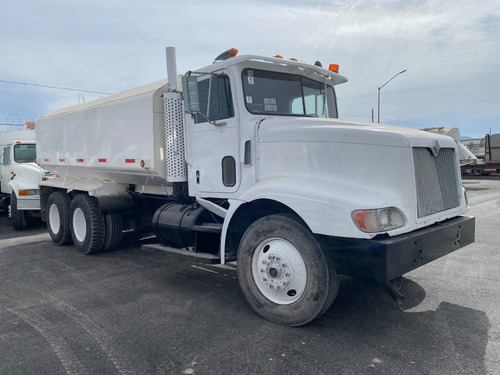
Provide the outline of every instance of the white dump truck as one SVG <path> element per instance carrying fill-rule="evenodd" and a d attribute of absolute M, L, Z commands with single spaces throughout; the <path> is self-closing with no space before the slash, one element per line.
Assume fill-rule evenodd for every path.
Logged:
<path fill-rule="evenodd" d="M 119 246 L 123 230 L 152 226 L 158 240 L 156 248 L 200 262 L 223 263 L 236 260 L 240 286 L 250 305 L 262 316 L 272 321 L 293 326 L 306 324 L 326 311 L 335 299 L 339 285 L 339 274 L 375 279 L 390 287 L 391 281 L 410 271 L 473 242 L 475 229 L 474 217 L 463 216 L 468 210 L 466 195 L 462 186 L 457 146 L 451 137 L 398 127 L 338 120 L 334 86 L 347 81 L 332 64 L 328 70 L 317 61 L 314 65 L 278 57 L 238 56 L 234 49 L 218 56 L 211 65 L 186 73 L 178 85 L 174 48 L 167 49 L 168 81 L 160 81 L 88 103 L 55 111 L 37 121 L 37 162 L 56 176 L 40 185 L 41 208 L 53 241 L 60 245 L 71 242 L 86 255 Z"/>
<path fill-rule="evenodd" d="M 39 184 L 45 176 L 45 171 L 35 164 L 36 158 L 35 130 L 27 128 L 0 132 L 0 209 L 4 211 L 9 210 L 12 225 L 15 230 L 25 229 L 28 224 L 29 219 L 36 217 L 39 221 L 40 213 Z"/>

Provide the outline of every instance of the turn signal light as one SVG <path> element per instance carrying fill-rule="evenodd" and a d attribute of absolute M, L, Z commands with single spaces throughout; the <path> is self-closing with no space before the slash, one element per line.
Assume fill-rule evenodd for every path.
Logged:
<path fill-rule="evenodd" d="M 19 189 L 18 192 L 18 196 L 30 196 L 39 194 L 37 189 Z"/>
<path fill-rule="evenodd" d="M 279 59 L 283 59 L 283 56 L 279 55 L 274 55 L 276 56 L 272 56 Z"/>

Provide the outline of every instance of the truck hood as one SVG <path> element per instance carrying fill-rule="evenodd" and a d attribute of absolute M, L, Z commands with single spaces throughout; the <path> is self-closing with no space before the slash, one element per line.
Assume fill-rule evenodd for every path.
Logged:
<path fill-rule="evenodd" d="M 260 121 L 258 133 L 260 142 L 321 142 L 361 144 L 394 147 L 456 147 L 454 140 L 450 137 L 407 128 L 389 125 L 360 122 L 356 122 L 334 119 L 299 118 L 271 117 Z"/>
<path fill-rule="evenodd" d="M 26 179 L 28 177 L 38 181 L 45 175 L 46 171 L 38 165 L 35 163 L 22 163 L 17 165 L 13 168 L 13 170 L 14 174 L 18 177 L 22 176 Z"/>

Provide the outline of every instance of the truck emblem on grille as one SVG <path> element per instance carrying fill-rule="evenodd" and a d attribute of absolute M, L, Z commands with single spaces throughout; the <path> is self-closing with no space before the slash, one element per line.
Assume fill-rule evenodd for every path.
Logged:
<path fill-rule="evenodd" d="M 437 157 L 439 153 L 441 147 L 437 139 L 436 139 L 433 147 L 431 148 L 430 149 L 434 157 Z"/>

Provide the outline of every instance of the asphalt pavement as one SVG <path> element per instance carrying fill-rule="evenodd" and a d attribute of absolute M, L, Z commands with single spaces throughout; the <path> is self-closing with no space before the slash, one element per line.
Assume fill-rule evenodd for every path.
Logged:
<path fill-rule="evenodd" d="M 471 206 L 470 214 L 476 216 L 476 242 L 404 276 L 402 291 L 406 296 L 400 307 L 374 282 L 342 276 L 338 297 L 328 312 L 307 326 L 293 329 L 268 322 L 256 314 L 247 303 L 239 287 L 235 265 L 205 265 L 179 259 L 141 248 L 138 238 L 130 238 L 116 251 L 87 256 L 79 253 L 71 246 L 54 246 L 43 225 L 36 225 L 23 232 L 13 231 L 5 214 L 0 216 L 0 374 L 343 374 L 500 374 L 500 257 L 497 240 L 500 226 L 500 178 L 464 179 Z"/>

